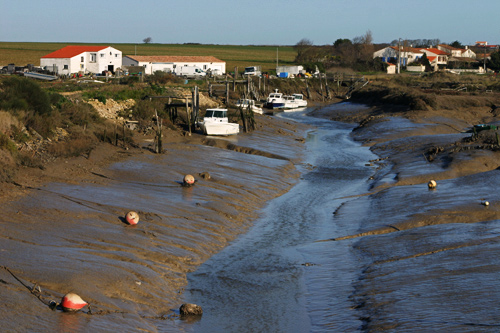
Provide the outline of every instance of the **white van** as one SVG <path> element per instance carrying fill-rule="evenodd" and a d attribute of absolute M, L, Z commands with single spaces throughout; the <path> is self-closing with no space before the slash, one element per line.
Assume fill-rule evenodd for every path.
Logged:
<path fill-rule="evenodd" d="M 174 71 L 175 75 L 186 78 L 199 78 L 204 77 L 206 76 L 206 72 L 205 72 L 200 68 L 196 66 L 179 66 L 174 69 Z"/>

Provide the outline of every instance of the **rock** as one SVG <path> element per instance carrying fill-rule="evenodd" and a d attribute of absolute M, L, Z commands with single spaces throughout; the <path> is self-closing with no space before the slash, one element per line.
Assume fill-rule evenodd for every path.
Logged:
<path fill-rule="evenodd" d="M 195 305 L 197 304 L 186 303 L 184 304 L 182 304 L 179 310 L 181 315 L 185 316 L 192 315 L 202 315 L 203 313 L 201 306 Z"/>
<path fill-rule="evenodd" d="M 201 172 L 203 173 L 199 173 L 199 176 L 206 180 L 210 180 L 211 179 L 211 175 L 207 172 Z"/>

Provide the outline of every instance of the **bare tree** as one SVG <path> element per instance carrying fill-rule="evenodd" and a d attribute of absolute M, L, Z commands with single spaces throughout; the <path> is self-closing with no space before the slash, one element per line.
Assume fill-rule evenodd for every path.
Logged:
<path fill-rule="evenodd" d="M 305 61 L 307 51 L 313 46 L 313 42 L 306 38 L 302 38 L 294 47 L 297 52 L 296 60 L 297 62 L 301 62 Z"/>
<path fill-rule="evenodd" d="M 143 41 L 145 44 L 148 44 L 152 42 L 152 38 L 150 37 L 146 37 L 148 38 L 144 38 Z"/>

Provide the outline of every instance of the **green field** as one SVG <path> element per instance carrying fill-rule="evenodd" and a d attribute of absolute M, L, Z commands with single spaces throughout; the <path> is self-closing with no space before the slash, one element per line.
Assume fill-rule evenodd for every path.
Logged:
<path fill-rule="evenodd" d="M 19 66 L 24 66 L 28 64 L 39 66 L 41 57 L 47 54 L 69 45 L 102 45 L 111 46 L 121 51 L 125 55 L 168 55 L 201 56 L 214 56 L 219 59 L 226 62 L 226 68 L 228 72 L 233 71 L 234 67 L 238 67 L 238 71 L 243 71 L 243 67 L 258 65 L 262 66 L 262 71 L 275 71 L 277 58 L 279 65 L 292 65 L 296 55 L 296 51 L 290 46 L 249 46 L 227 45 L 183 44 L 92 44 L 70 43 L 41 43 L 19 42 L 0 42 L 0 67 L 13 63 Z"/>

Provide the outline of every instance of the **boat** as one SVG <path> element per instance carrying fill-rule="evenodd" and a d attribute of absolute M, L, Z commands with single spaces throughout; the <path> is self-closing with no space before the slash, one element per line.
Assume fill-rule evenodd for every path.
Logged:
<path fill-rule="evenodd" d="M 218 135 L 225 136 L 237 134 L 239 133 L 239 123 L 230 123 L 228 120 L 227 109 L 217 108 L 212 109 L 207 109 L 204 117 L 202 122 L 198 122 L 198 126 L 202 129 L 203 133 L 207 135 Z"/>
<path fill-rule="evenodd" d="M 255 100 L 249 99 L 239 99 L 236 104 L 236 107 L 240 108 L 247 109 L 250 107 L 251 110 L 256 113 L 263 114 L 263 109 L 255 104 Z"/>
<path fill-rule="evenodd" d="M 291 95 L 294 96 L 300 108 L 301 107 L 307 107 L 307 100 L 305 100 L 303 94 L 295 94 Z"/>
<path fill-rule="evenodd" d="M 27 77 L 44 80 L 48 80 L 49 81 L 58 79 L 58 77 L 56 76 L 44 74 L 33 72 L 26 72 L 22 74 L 26 77 Z"/>
<path fill-rule="evenodd" d="M 278 92 L 277 88 L 274 93 L 270 93 L 268 97 L 264 106 L 267 108 L 272 109 L 283 109 L 285 105 L 285 101 L 283 97 L 283 94 Z"/>
<path fill-rule="evenodd" d="M 302 94 L 294 94 L 292 95 L 283 97 L 285 101 L 284 110 L 285 111 L 293 110 L 296 109 L 301 108 L 305 108 L 307 105 L 307 101 L 304 100 Z"/>

